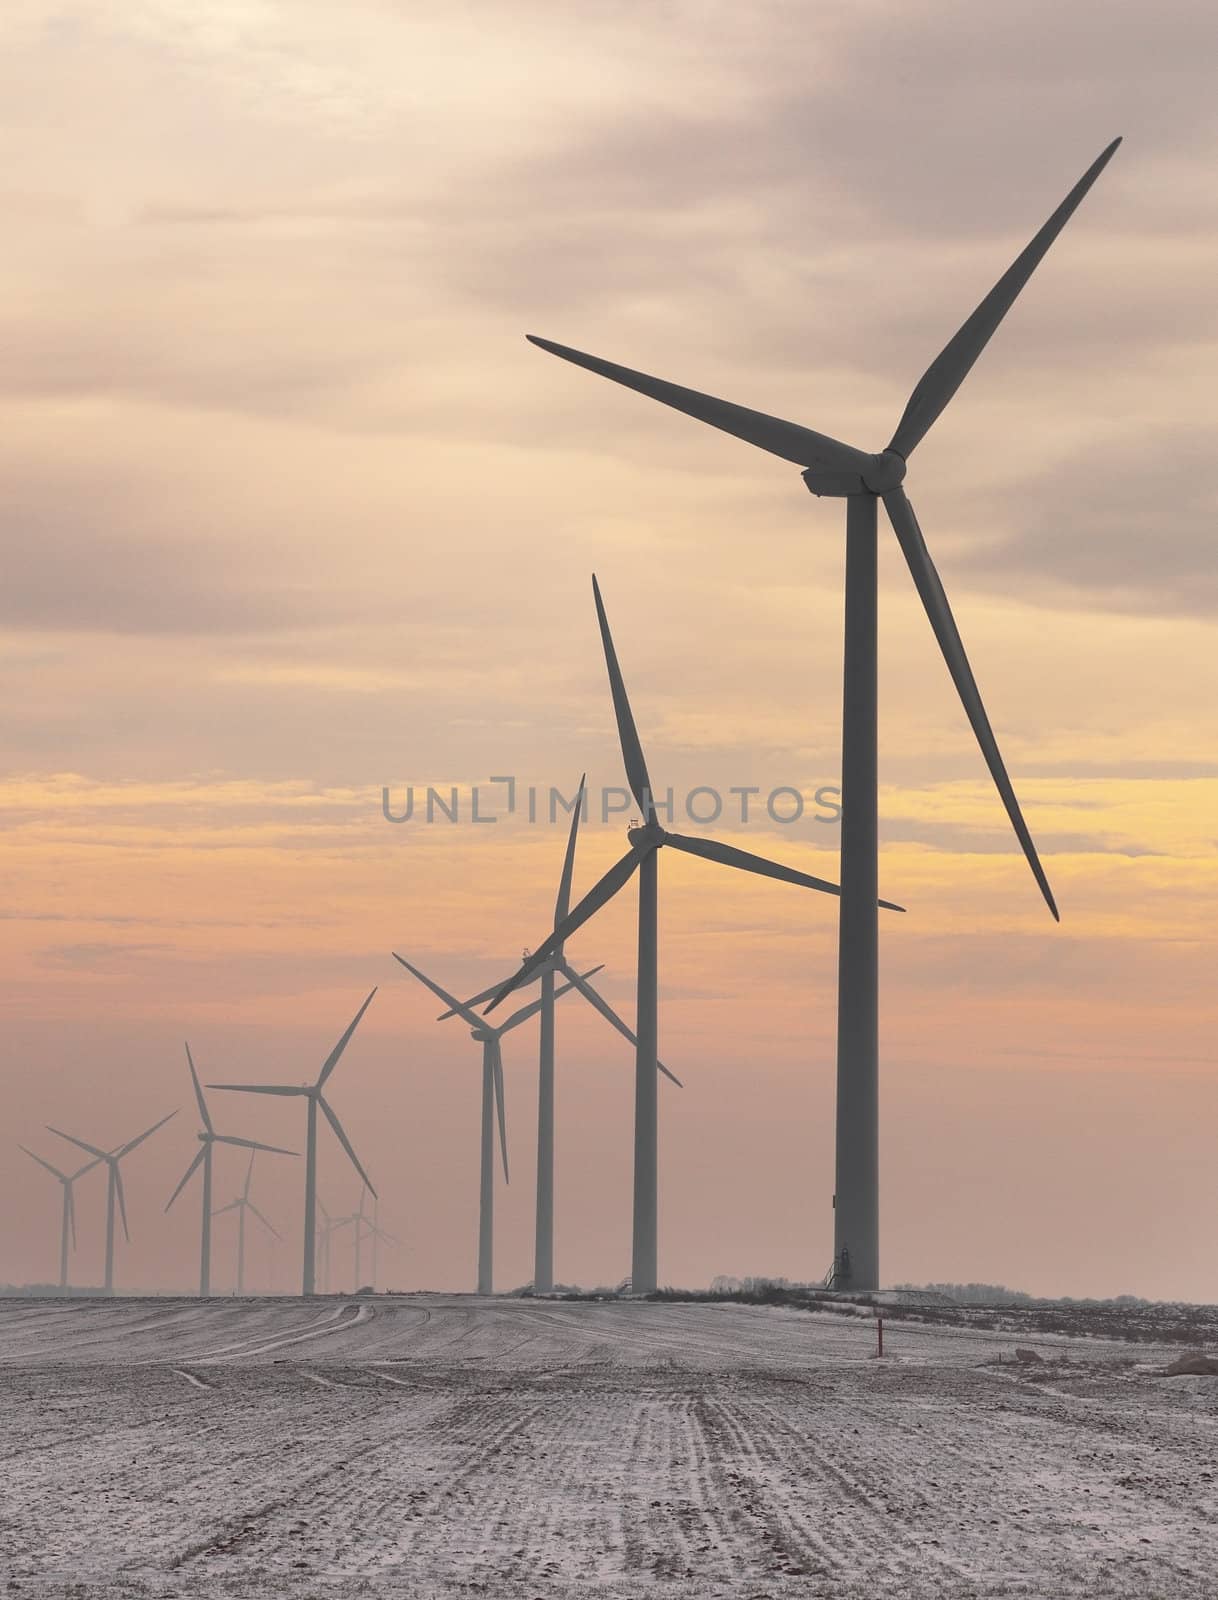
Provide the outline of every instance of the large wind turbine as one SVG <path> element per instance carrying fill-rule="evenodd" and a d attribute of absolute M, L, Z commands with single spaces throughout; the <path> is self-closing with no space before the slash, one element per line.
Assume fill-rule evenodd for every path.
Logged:
<path fill-rule="evenodd" d="M 216 1134 L 187 1043 L 185 1048 L 191 1079 L 203 1126 L 197 1135 L 201 1146 L 165 1206 L 167 1212 L 199 1166 L 203 1167 L 200 1272 L 199 1296 L 206 1297 L 210 1294 L 212 1191 L 212 1162 L 214 1146 L 218 1143 L 247 1148 L 252 1152 L 263 1151 L 293 1155 L 298 1153 L 235 1136 Z M 242 1235 L 240 1248 L 243 1252 L 243 1230 L 244 1216 L 242 1216 Z"/>
<path fill-rule="evenodd" d="M 881 499 L 978 743 L 1034 877 L 1055 920 L 1057 907 L 1011 785 L 945 593 L 903 485 L 908 458 L 952 398 L 1041 259 L 1121 143 L 1118 138 L 1108 146 L 928 368 L 912 394 L 887 448 L 870 454 L 817 432 L 530 335 L 533 344 L 804 468 L 802 476 L 812 494 L 846 498 L 845 638 L 835 1217 L 835 1281 L 859 1290 L 879 1287 L 878 1212 L 878 1016 L 876 662 L 877 503 Z"/>
<path fill-rule="evenodd" d="M 308 1106 L 304 1206 L 304 1231 L 302 1293 L 309 1297 L 315 1293 L 317 1110 L 321 1109 L 360 1177 L 375 1194 L 375 1189 L 359 1161 L 336 1115 L 324 1097 L 322 1090 L 342 1055 L 376 992 L 375 987 L 365 1000 L 354 1018 L 324 1063 L 315 1083 L 298 1086 L 231 1084 L 209 1084 L 208 1087 L 228 1091 L 306 1098 Z"/>
<path fill-rule="evenodd" d="M 501 1039 L 503 1035 L 542 1010 L 543 1000 L 539 999 L 514 1013 L 496 1027 L 465 1003 L 450 994 L 395 951 L 394 958 L 471 1026 L 471 1037 L 482 1045 L 482 1075 L 479 1232 L 477 1293 L 488 1295 L 493 1294 L 494 1148 L 493 1122 L 497 1113 L 500 1148 L 505 1182 L 508 1178 Z M 555 991 L 555 997 L 568 992 L 574 985 L 570 981 Z M 597 967 L 582 976 L 585 980 L 602 969 Z"/>
<path fill-rule="evenodd" d="M 48 1130 L 76 1145 L 108 1166 L 108 1180 L 104 1290 L 108 1296 L 114 1293 L 114 1266 L 115 1206 L 117 1201 L 125 1238 L 130 1240 L 120 1166 L 120 1162 L 175 1115 L 175 1110 L 125 1144 L 107 1152 L 48 1125 Z"/>
<path fill-rule="evenodd" d="M 561 940 L 548 959 L 530 975 L 541 981 L 538 1111 L 538 1140 L 535 1225 L 534 1291 L 548 1294 L 553 1288 L 555 1117 L 555 975 L 560 972 L 577 992 L 637 1050 L 638 1040 L 634 1032 L 567 960 Z M 569 912 L 576 844 L 585 791 L 585 777 L 581 778 L 571 821 L 553 920 L 553 930 L 557 933 Z M 465 1002 L 472 1007 L 489 999 L 502 989 L 501 982 Z M 659 1060 L 658 1070 L 680 1088 L 680 1080 Z M 450 1009 L 439 1020 L 457 1015 Z"/>
<path fill-rule="evenodd" d="M 664 829 L 656 819 L 652 788 L 595 576 L 593 588 L 627 781 L 643 816 L 642 825 L 627 831 L 631 847 L 523 964 L 518 974 L 499 990 L 488 1011 L 562 948 L 563 943 L 638 872 L 639 896 L 634 1178 L 631 1284 L 635 1293 L 647 1293 L 657 1289 L 657 1245 L 658 851 L 665 846 L 721 864 L 831 894 L 840 893 L 834 884 L 711 839 L 681 835 Z"/>
<path fill-rule="evenodd" d="M 61 1185 L 62 1197 L 59 1288 L 62 1292 L 68 1288 L 68 1257 L 70 1232 L 72 1249 L 76 1247 L 75 1209 L 72 1185 L 83 1175 L 99 1164 L 99 1158 L 94 1158 L 71 1174 L 66 1174 L 24 1146 L 18 1146 L 37 1163 L 55 1176 Z"/>
<path fill-rule="evenodd" d="M 213 1212 L 212 1216 L 219 1216 L 234 1210 L 238 1211 L 238 1242 L 236 1284 L 236 1294 L 241 1297 L 244 1292 L 245 1248 L 245 1228 L 247 1212 L 252 1214 L 276 1240 L 281 1240 L 282 1236 L 249 1198 L 253 1170 L 257 1149 L 251 1149 L 247 1171 L 242 1191 L 233 1201 Z"/>

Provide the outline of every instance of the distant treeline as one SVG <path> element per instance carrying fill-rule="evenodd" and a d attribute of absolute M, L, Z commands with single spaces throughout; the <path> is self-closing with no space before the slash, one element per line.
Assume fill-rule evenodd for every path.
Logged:
<path fill-rule="evenodd" d="M 1038 1297 L 1000 1285 L 973 1282 L 965 1284 L 944 1282 L 923 1284 L 902 1283 L 893 1286 L 899 1290 L 945 1295 L 960 1304 L 973 1305 L 1069 1306 L 1099 1306 L 1148 1307 L 1156 1302 L 1128 1294 L 1102 1298 Z"/>
<path fill-rule="evenodd" d="M 89 1287 L 83 1286 L 62 1290 L 57 1283 L 35 1284 L 20 1285 L 0 1284 L 0 1297 L 62 1297 L 75 1298 L 104 1295 L 104 1289 L 98 1286 Z"/>

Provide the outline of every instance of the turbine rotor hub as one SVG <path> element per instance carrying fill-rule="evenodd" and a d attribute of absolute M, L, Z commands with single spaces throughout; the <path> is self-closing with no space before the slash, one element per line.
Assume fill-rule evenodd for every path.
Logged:
<path fill-rule="evenodd" d="M 653 816 L 643 825 L 629 829 L 627 833 L 628 840 L 635 849 L 640 851 L 661 846 L 667 840 L 667 834 Z"/>
<path fill-rule="evenodd" d="M 863 480 L 867 488 L 873 493 L 882 494 L 899 486 L 906 476 L 907 466 L 905 459 L 892 449 L 885 449 L 883 452 L 873 455 L 869 467 L 863 472 Z"/>

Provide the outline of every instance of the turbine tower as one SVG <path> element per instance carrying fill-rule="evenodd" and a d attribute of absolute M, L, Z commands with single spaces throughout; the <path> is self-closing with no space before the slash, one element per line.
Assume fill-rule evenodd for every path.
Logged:
<path fill-rule="evenodd" d="M 304 1097 L 307 1101 L 307 1133 L 304 1200 L 304 1234 L 302 1280 L 302 1295 L 311 1296 L 315 1293 L 317 1113 L 320 1108 L 360 1177 L 375 1195 L 375 1189 L 359 1161 L 337 1117 L 322 1092 L 376 992 L 375 987 L 367 997 L 352 1021 L 324 1063 L 315 1082 L 298 1086 L 231 1084 L 209 1084 L 208 1087 L 226 1091 L 254 1093 L 285 1097 Z"/>
<path fill-rule="evenodd" d="M 251 1149 L 244 1185 L 241 1193 L 231 1202 L 213 1212 L 213 1216 L 219 1216 L 234 1210 L 238 1211 L 238 1241 L 236 1287 L 237 1297 L 244 1295 L 245 1251 L 245 1228 L 247 1212 L 254 1216 L 277 1241 L 283 1238 L 249 1198 L 253 1170 L 257 1149 Z"/>
<path fill-rule="evenodd" d="M 541 981 L 538 1111 L 538 1138 L 533 1289 L 537 1294 L 553 1291 L 555 1116 L 555 1023 L 554 1016 L 555 974 L 562 974 L 581 997 L 637 1050 L 638 1040 L 634 1032 L 567 959 L 560 941 L 549 959 L 530 975 Z M 557 933 L 569 912 L 575 852 L 585 792 L 585 775 L 581 778 L 570 826 L 552 927 Z M 466 1001 L 471 1008 L 493 997 L 503 987 L 501 982 Z M 679 1088 L 680 1080 L 659 1060 L 658 1070 Z M 450 1009 L 437 1020 L 444 1020 L 457 1014 Z"/>
<path fill-rule="evenodd" d="M 212 1163 L 214 1146 L 219 1143 L 246 1148 L 252 1152 L 263 1151 L 293 1155 L 298 1153 L 250 1140 L 216 1133 L 208 1109 L 187 1042 L 185 1048 L 193 1088 L 203 1125 L 197 1136 L 201 1146 L 165 1206 L 167 1213 L 198 1167 L 203 1167 L 201 1216 L 200 1297 L 207 1297 L 210 1293 L 212 1191 L 213 1174 Z M 240 1249 L 243 1250 L 243 1214 Z"/>
<path fill-rule="evenodd" d="M 652 1293 L 658 1286 L 657 1260 L 658 1196 L 658 851 L 665 846 L 720 864 L 831 894 L 840 893 L 836 885 L 711 839 L 681 835 L 664 829 L 656 819 L 652 788 L 596 578 L 593 588 L 627 781 L 643 816 L 642 826 L 629 829 L 630 849 L 533 953 L 491 1002 L 488 1012 L 560 950 L 566 940 L 638 872 L 639 892 L 634 1178 L 631 1286 L 634 1293 Z"/>
<path fill-rule="evenodd" d="M 78 1179 L 99 1164 L 99 1158 L 94 1158 L 70 1175 L 64 1173 L 23 1145 L 18 1145 L 30 1158 L 55 1176 L 61 1185 L 62 1197 L 59 1289 L 64 1292 L 68 1287 L 68 1268 L 69 1234 L 70 1232 L 72 1249 L 76 1248 L 75 1207 L 72 1187 Z"/>
<path fill-rule="evenodd" d="M 501 1037 L 542 1010 L 543 1002 L 540 998 L 510 1016 L 496 1028 L 469 1005 L 457 999 L 395 952 L 394 958 L 471 1026 L 472 1038 L 482 1045 L 482 1077 L 479 1229 L 477 1292 L 482 1295 L 493 1294 L 494 1162 L 494 1119 L 497 1113 L 501 1155 L 505 1183 L 508 1179 Z M 556 997 L 568 992 L 574 985 L 569 982 L 556 991 Z M 597 967 L 582 976 L 586 979 L 602 969 Z"/>
<path fill-rule="evenodd" d="M 975 736 L 1032 873 L 1055 921 L 1059 912 L 1009 779 L 940 579 L 903 486 L 909 456 L 953 397 L 1028 279 L 1121 143 L 1117 138 L 1106 148 L 928 368 L 914 390 L 888 446 L 878 454 L 858 450 L 834 438 L 533 336 L 535 345 L 797 465 L 812 494 L 846 499 L 846 549 L 842 783 L 841 903 L 840 908 L 834 1281 L 858 1290 L 879 1288 L 878 1147 L 877 691 L 877 507 L 881 499 Z"/>
<path fill-rule="evenodd" d="M 120 1165 L 121 1161 L 137 1147 L 177 1114 L 175 1110 L 127 1143 L 109 1152 L 100 1149 L 48 1125 L 48 1130 L 76 1145 L 108 1166 L 107 1214 L 106 1229 L 104 1291 L 108 1295 L 114 1295 L 114 1283 L 115 1206 L 117 1201 L 125 1237 L 129 1242 L 129 1232 Z"/>

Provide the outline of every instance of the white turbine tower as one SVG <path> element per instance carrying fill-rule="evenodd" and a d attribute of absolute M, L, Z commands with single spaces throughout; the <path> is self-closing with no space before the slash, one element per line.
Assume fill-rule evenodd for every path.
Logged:
<path fill-rule="evenodd" d="M 213 1171 L 212 1164 L 214 1145 L 223 1144 L 246 1148 L 252 1152 L 263 1151 L 295 1156 L 297 1152 L 230 1135 L 216 1134 L 187 1043 L 185 1048 L 191 1079 L 203 1126 L 197 1135 L 201 1146 L 164 1208 L 167 1213 L 198 1167 L 203 1167 L 201 1216 L 200 1297 L 207 1297 L 210 1293 L 211 1234 Z M 241 1242 L 242 1250 L 244 1216 L 242 1216 Z"/>
<path fill-rule="evenodd" d="M 281 1240 L 282 1236 L 250 1199 L 250 1191 L 252 1176 L 257 1150 L 252 1148 L 242 1191 L 233 1201 L 213 1212 L 212 1216 L 220 1216 L 236 1210 L 238 1214 L 238 1239 L 236 1285 L 236 1293 L 239 1297 L 244 1293 L 246 1213 L 251 1213 L 276 1240 Z"/>
<path fill-rule="evenodd" d="M 68 1288 L 68 1257 L 70 1232 L 72 1250 L 76 1248 L 75 1209 L 73 1187 L 76 1181 L 99 1164 L 100 1158 L 94 1158 L 70 1175 L 64 1173 L 23 1145 L 18 1146 L 33 1160 L 52 1174 L 59 1181 L 62 1191 L 59 1288 L 62 1292 Z"/>
<path fill-rule="evenodd" d="M 532 971 L 531 979 L 540 979 L 538 1134 L 533 1288 L 538 1293 L 551 1293 L 554 1283 L 553 1248 L 554 1230 L 555 1113 L 555 974 L 562 974 L 583 999 L 637 1050 L 639 1039 L 608 1003 L 567 960 L 561 939 L 548 960 Z M 573 811 L 553 919 L 556 935 L 569 913 L 576 845 L 585 792 L 585 777 L 581 778 Z M 502 982 L 466 1001 L 469 1008 L 485 1002 L 501 990 Z M 679 1088 L 680 1080 L 659 1060 L 657 1069 Z M 444 1020 L 457 1014 L 450 1009 L 437 1020 Z"/>
<path fill-rule="evenodd" d="M 1053 918 L 1058 919 L 1057 907 L 1013 790 L 943 587 L 903 485 L 909 457 L 953 397 L 1035 269 L 1122 142 L 1117 138 L 1105 149 L 927 369 L 913 391 L 887 448 L 871 454 L 817 432 L 532 336 L 537 346 L 799 466 L 812 494 L 846 498 L 846 543 L 842 815 L 834 1280 L 863 1291 L 879 1288 L 878 1160 L 877 683 L 877 508 L 881 499 L 952 679 L 1021 848 Z"/>
<path fill-rule="evenodd" d="M 108 1176 L 104 1292 L 108 1295 L 114 1295 L 114 1279 L 115 1209 L 117 1203 L 123 1225 L 124 1237 L 129 1241 L 129 1232 L 120 1165 L 121 1161 L 175 1115 L 174 1111 L 124 1145 L 108 1152 L 48 1125 L 48 1130 L 76 1145 L 108 1165 Z"/>
<path fill-rule="evenodd" d="M 374 987 L 323 1065 L 315 1083 L 296 1086 L 232 1084 L 209 1084 L 208 1087 L 226 1091 L 253 1093 L 284 1097 L 304 1097 L 308 1102 L 304 1205 L 304 1230 L 302 1292 L 306 1297 L 314 1294 L 315 1276 L 317 1113 L 320 1108 L 359 1175 L 375 1195 L 374 1189 L 336 1115 L 324 1097 L 322 1091 L 376 993 Z"/>
<path fill-rule="evenodd" d="M 541 1011 L 543 1001 L 539 999 L 514 1013 L 497 1027 L 448 992 L 395 952 L 394 958 L 471 1026 L 471 1037 L 482 1045 L 482 1081 L 478 1271 L 478 1294 L 493 1294 L 494 1144 L 494 1120 L 497 1111 L 500 1146 L 505 1182 L 508 1178 L 501 1039 L 503 1035 Z M 574 986 L 569 982 L 556 991 L 556 997 L 569 991 Z M 599 966 L 582 975 L 585 980 L 601 970 Z"/>
<path fill-rule="evenodd" d="M 501 988 L 487 1010 L 493 1010 L 512 990 L 531 977 L 576 930 L 639 873 L 639 894 L 634 1176 L 631 1285 L 635 1293 L 653 1292 L 658 1286 L 657 1261 L 658 1181 L 658 853 L 664 846 L 723 865 L 833 895 L 840 893 L 834 884 L 705 837 L 683 835 L 664 829 L 656 818 L 652 787 L 595 576 L 593 590 L 623 759 L 630 789 L 640 809 L 644 824 L 627 831 L 631 847 L 529 957 L 514 978 Z"/>

